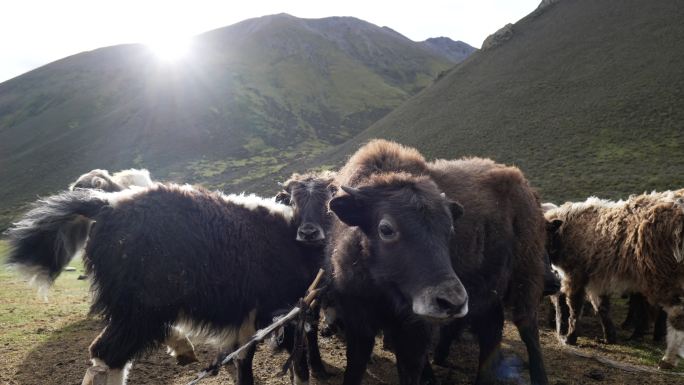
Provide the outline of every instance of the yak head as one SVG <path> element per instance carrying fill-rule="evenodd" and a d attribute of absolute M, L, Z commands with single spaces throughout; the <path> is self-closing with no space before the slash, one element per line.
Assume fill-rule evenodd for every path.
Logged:
<path fill-rule="evenodd" d="M 110 175 L 107 170 L 99 169 L 95 169 L 82 175 L 72 184 L 68 187 L 72 191 L 77 188 L 88 189 L 97 189 L 109 192 L 124 191 L 124 187 L 115 182 Z"/>
<path fill-rule="evenodd" d="M 297 228 L 296 240 L 308 246 L 323 246 L 326 240 L 327 232 L 331 223 L 331 216 L 327 209 L 328 203 L 337 190 L 332 183 L 335 175 L 330 172 L 320 172 L 322 173 L 294 174 L 283 184 L 283 190 L 278 193 L 275 198 L 277 202 L 288 205 L 292 207 Z"/>
<path fill-rule="evenodd" d="M 341 186 L 345 194 L 331 199 L 329 207 L 345 225 L 358 227 L 362 233 L 361 247 L 365 250 L 363 267 L 368 269 L 368 274 L 379 287 L 384 288 L 415 314 L 430 320 L 442 321 L 465 316 L 468 311 L 468 297 L 465 289 L 452 267 L 449 246 L 453 233 L 453 221 L 462 215 L 463 209 L 459 203 L 448 201 L 432 180 L 426 177 L 418 177 L 403 173 L 377 174 L 357 188 Z"/>

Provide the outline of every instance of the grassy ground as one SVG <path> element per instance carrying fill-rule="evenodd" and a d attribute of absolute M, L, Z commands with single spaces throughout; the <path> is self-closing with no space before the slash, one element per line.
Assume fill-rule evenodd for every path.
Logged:
<path fill-rule="evenodd" d="M 87 316 L 89 297 L 87 281 L 76 279 L 83 269 L 79 261 L 71 264 L 77 271 L 63 273 L 49 292 L 49 301 L 45 302 L 25 281 L 3 266 L 0 270 L 0 365 L 0 385 L 64 384 L 78 385 L 88 365 L 88 346 L 102 328 L 101 321 Z M 638 385 L 647 384 L 683 384 L 684 378 L 658 374 L 632 373 L 608 367 L 591 359 L 579 358 L 568 353 L 560 346 L 551 330 L 543 327 L 541 337 L 550 383 L 556 385 L 597 383 Z M 201 362 L 184 367 L 175 365 L 175 360 L 160 349 L 135 363 L 129 378 L 129 384 L 186 384 L 205 365 L 211 361 L 215 352 L 210 346 L 198 345 L 196 349 Z M 600 330 L 596 317 L 588 316 L 582 320 L 584 331 L 578 342 L 583 352 L 603 356 L 621 362 L 654 367 L 663 353 L 663 345 L 654 345 L 649 341 L 638 343 L 625 343 L 628 332 L 620 331 L 621 344 L 609 346 L 599 342 Z M 470 334 L 466 334 L 461 342 L 453 347 L 448 368 L 437 367 L 436 371 L 443 384 L 472 384 L 476 367 L 477 347 Z M 506 364 L 501 369 L 502 383 L 509 384 L 529 383 L 524 345 L 520 342 L 514 327 L 508 321 L 505 328 L 503 346 Z M 287 357 L 281 353 L 274 354 L 265 346 L 260 346 L 254 366 L 257 384 L 272 385 L 289 384 L 289 379 L 278 375 L 279 368 Z M 375 385 L 397 383 L 393 355 L 381 349 L 378 341 L 364 383 Z M 312 380 L 313 384 L 340 384 L 345 364 L 344 343 L 334 338 L 322 338 L 321 343 L 324 360 L 333 376 L 326 381 Z M 229 368 L 215 377 L 202 382 L 208 384 L 224 384 L 233 382 L 233 369 Z M 616 303 L 615 321 L 623 320 L 624 315 L 624 300 Z M 7 250 L 6 243 L 0 242 L 0 257 L 3 261 Z"/>

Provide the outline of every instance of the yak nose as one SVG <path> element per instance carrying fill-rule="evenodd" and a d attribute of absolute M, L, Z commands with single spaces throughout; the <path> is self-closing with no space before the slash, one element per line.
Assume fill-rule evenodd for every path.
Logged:
<path fill-rule="evenodd" d="M 324 233 L 320 227 L 310 223 L 304 223 L 298 228 L 296 240 L 306 242 L 317 241 L 325 239 Z"/>
<path fill-rule="evenodd" d="M 463 315 L 467 314 L 468 306 L 468 300 L 467 295 L 464 300 L 458 300 L 454 301 L 454 299 L 446 296 L 438 296 L 435 298 L 436 308 L 445 313 L 451 317 L 457 317 L 462 314 Z"/>
<path fill-rule="evenodd" d="M 412 304 L 413 312 L 417 315 L 436 321 L 444 321 L 456 318 L 464 317 L 468 312 L 468 296 L 466 291 L 459 279 L 455 278 L 445 281 L 438 285 L 424 289 L 413 298 Z"/>

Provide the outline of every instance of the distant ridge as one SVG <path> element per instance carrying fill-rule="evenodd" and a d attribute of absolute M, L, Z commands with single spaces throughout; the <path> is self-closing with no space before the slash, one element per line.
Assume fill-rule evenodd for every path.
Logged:
<path fill-rule="evenodd" d="M 680 1 L 614 0 L 562 0 L 543 2 L 541 7 L 510 27 L 510 36 L 490 48 L 475 53 L 430 87 L 422 91 L 353 139 L 321 157 L 329 163 L 339 164 L 361 144 L 374 137 L 390 138 L 421 149 L 428 157 L 454 158 L 468 155 L 487 156 L 522 168 L 542 194 L 543 199 L 558 202 L 584 199 L 591 194 L 613 199 L 635 193 L 684 187 L 684 37 L 684 8 Z"/>
<path fill-rule="evenodd" d="M 477 50 L 477 49 L 461 41 L 454 41 L 447 37 L 437 37 L 435 38 L 430 38 L 422 42 L 421 43 L 434 53 L 443 55 L 451 59 L 451 62 L 458 63 L 464 60 Z"/>

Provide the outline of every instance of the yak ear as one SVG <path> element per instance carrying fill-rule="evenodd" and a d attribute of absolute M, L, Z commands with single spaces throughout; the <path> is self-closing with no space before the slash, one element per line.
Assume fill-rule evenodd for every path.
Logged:
<path fill-rule="evenodd" d="M 276 195 L 275 200 L 276 202 L 281 204 L 290 205 L 290 194 L 285 191 L 281 191 Z"/>
<path fill-rule="evenodd" d="M 547 221 L 546 224 L 546 228 L 548 233 L 552 234 L 557 232 L 557 231 L 563 223 L 563 221 L 558 219 L 553 219 L 555 220 Z"/>
<path fill-rule="evenodd" d="M 452 215 L 452 219 L 455 220 L 459 218 L 464 215 L 464 210 L 463 206 L 459 203 L 454 201 L 450 201 L 449 204 L 450 210 Z"/>
<path fill-rule="evenodd" d="M 329 208 L 341 221 L 350 226 L 362 226 L 365 222 L 367 211 L 366 206 L 362 199 L 360 191 L 357 189 L 345 186 L 341 186 L 341 189 L 347 193 L 346 195 L 338 196 L 332 199 L 329 203 Z"/>

